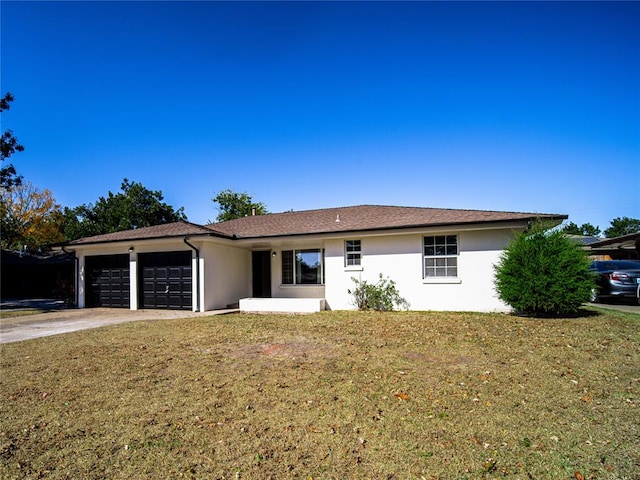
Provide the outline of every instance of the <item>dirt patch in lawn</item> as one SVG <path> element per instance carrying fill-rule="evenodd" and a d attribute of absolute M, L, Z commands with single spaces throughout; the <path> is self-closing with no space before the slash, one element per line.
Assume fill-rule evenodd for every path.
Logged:
<path fill-rule="evenodd" d="M 237 357 L 246 357 L 250 358 L 263 357 L 278 359 L 302 361 L 312 361 L 318 359 L 328 359 L 333 358 L 337 355 L 336 346 L 324 343 L 316 343 L 297 341 L 283 343 L 265 343 L 243 346 L 231 354 Z"/>

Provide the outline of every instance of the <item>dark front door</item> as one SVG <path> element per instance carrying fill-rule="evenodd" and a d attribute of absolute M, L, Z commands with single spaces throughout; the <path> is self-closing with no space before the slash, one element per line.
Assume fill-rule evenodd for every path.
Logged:
<path fill-rule="evenodd" d="M 142 288 L 142 293 L 140 300 L 141 308 L 176 309 L 188 310 L 192 309 L 192 280 L 191 251 L 178 252 L 147 253 L 138 255 L 139 265 L 140 284 Z"/>
<path fill-rule="evenodd" d="M 88 256 L 85 260 L 85 270 L 87 274 L 85 286 L 87 291 L 86 298 L 86 304 L 90 307 L 105 307 L 130 308 L 130 283 L 129 254 L 120 254 L 118 255 Z"/>
<path fill-rule="evenodd" d="M 253 298 L 271 298 L 271 251 L 254 251 L 252 254 L 252 266 L 253 288 Z"/>

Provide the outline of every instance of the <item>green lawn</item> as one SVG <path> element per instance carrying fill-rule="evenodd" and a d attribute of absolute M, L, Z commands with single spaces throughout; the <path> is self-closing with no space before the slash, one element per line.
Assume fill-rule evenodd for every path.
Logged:
<path fill-rule="evenodd" d="M 592 309 L 581 318 L 544 320 L 493 314 L 324 312 L 311 315 L 234 315 L 132 323 L 2 345 L 0 370 L 0 478 L 142 479 L 187 478 L 216 479 L 455 479 L 498 478 L 527 479 L 639 479 L 640 471 L 640 315 Z"/>

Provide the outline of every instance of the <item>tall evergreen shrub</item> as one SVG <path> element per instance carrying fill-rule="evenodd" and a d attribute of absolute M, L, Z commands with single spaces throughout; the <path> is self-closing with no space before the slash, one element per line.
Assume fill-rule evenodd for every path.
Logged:
<path fill-rule="evenodd" d="M 593 275 L 588 269 L 590 263 L 587 254 L 578 243 L 571 240 L 561 230 L 550 230 L 542 222 L 536 222 L 529 231 L 517 235 L 504 251 L 499 262 L 495 267 L 495 285 L 499 298 L 513 308 L 517 314 L 546 317 L 570 315 L 576 313 L 582 304 L 588 301 L 595 286 Z"/>

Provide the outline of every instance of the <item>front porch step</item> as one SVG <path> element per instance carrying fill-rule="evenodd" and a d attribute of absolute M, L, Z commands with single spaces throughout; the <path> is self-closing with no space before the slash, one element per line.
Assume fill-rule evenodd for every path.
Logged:
<path fill-rule="evenodd" d="M 311 313 L 321 311 L 325 309 L 325 299 L 321 298 L 244 298 L 239 301 L 240 312 L 264 313 L 268 312 L 273 313 Z"/>

